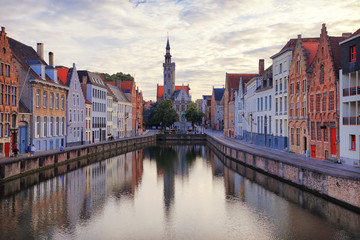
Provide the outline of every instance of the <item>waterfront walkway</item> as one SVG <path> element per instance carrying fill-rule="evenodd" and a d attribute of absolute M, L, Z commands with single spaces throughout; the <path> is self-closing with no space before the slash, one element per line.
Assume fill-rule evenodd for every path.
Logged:
<path fill-rule="evenodd" d="M 268 147 L 255 145 L 242 140 L 235 139 L 223 136 L 223 131 L 206 130 L 205 133 L 223 142 L 227 145 L 234 148 L 243 150 L 251 153 L 265 155 L 270 158 L 279 159 L 280 161 L 306 168 L 310 168 L 330 175 L 350 178 L 354 178 L 360 180 L 360 167 L 356 167 L 349 165 L 344 164 L 340 164 L 326 160 L 322 160 L 301 155 L 287 152 Z"/>

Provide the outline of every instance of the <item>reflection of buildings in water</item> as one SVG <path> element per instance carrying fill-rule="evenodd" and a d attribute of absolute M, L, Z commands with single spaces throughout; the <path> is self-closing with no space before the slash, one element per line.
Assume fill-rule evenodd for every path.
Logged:
<path fill-rule="evenodd" d="M 223 177 L 224 173 L 224 166 L 220 159 L 216 155 L 213 151 L 210 150 L 210 148 L 206 148 L 207 150 L 206 155 L 209 163 L 211 167 L 212 171 L 214 177 Z"/>
<path fill-rule="evenodd" d="M 244 177 L 243 177 L 236 173 L 234 171 L 227 167 L 223 167 L 223 173 L 224 179 L 225 191 L 227 196 L 231 196 L 237 198 L 239 198 L 244 201 L 245 194 L 244 181 Z"/>

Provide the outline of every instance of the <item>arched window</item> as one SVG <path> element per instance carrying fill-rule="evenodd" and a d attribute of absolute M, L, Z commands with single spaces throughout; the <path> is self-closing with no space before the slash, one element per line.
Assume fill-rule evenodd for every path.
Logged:
<path fill-rule="evenodd" d="M 53 93 L 50 93 L 50 109 L 54 108 L 53 107 L 54 96 Z"/>
<path fill-rule="evenodd" d="M 37 90 L 36 93 L 36 107 L 40 107 L 40 90 Z"/>
<path fill-rule="evenodd" d="M 72 122 L 72 110 L 70 108 L 69 113 L 69 122 Z"/>

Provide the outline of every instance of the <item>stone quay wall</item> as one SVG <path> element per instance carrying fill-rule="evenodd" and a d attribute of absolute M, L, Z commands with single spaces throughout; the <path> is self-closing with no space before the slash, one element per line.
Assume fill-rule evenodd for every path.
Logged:
<path fill-rule="evenodd" d="M 266 156 L 266 153 L 257 151 L 251 152 L 243 149 L 228 145 L 220 140 L 208 135 L 207 136 L 207 142 L 209 143 L 219 151 L 232 160 L 238 162 L 256 170 L 291 184 L 325 198 L 338 204 L 342 205 L 355 211 L 360 213 L 360 178 L 347 176 L 342 176 L 335 174 L 331 174 L 318 168 L 314 169 L 310 166 L 306 166 L 292 162 L 285 162 L 273 156 Z"/>
<path fill-rule="evenodd" d="M 117 140 L 97 143 L 67 148 L 65 151 L 54 150 L 48 151 L 28 157 L 29 156 L 24 156 L 16 158 L 11 158 L 5 159 L 0 162 L 0 183 L 6 181 L 18 178 L 24 175 L 33 173 L 51 168 L 60 167 L 58 166 L 69 164 L 75 161 L 79 161 L 82 159 L 86 159 L 92 156 L 100 155 L 101 153 L 102 156 L 108 152 L 118 149 L 141 145 L 147 143 L 156 143 L 156 135 L 149 135 L 139 136 Z"/>

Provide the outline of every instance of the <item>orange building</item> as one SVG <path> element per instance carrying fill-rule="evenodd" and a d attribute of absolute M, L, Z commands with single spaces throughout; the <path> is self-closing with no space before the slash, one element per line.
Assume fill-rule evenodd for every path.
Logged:
<path fill-rule="evenodd" d="M 290 67 L 289 80 L 288 84 L 289 90 L 288 97 L 289 101 L 288 110 L 289 124 L 288 122 L 289 132 L 289 151 L 299 154 L 304 154 L 308 149 L 308 128 L 309 130 L 307 111 L 308 84 L 312 77 L 313 69 L 319 42 L 319 38 L 301 38 L 301 35 L 299 35 L 294 49 L 292 61 Z"/>
<path fill-rule="evenodd" d="M 18 128 L 17 117 L 18 113 L 18 76 L 10 47 L 5 29 L 6 28 L 2 26 L 0 34 L 0 154 L 4 154 L 5 157 L 9 157 L 10 153 L 13 149 L 18 148 L 17 144 Z"/>
<path fill-rule="evenodd" d="M 339 127 L 339 120 L 338 116 L 339 110 L 339 83 L 340 55 L 340 47 L 339 43 L 345 39 L 345 37 L 334 37 L 328 36 L 325 24 L 323 24 L 321 31 L 319 45 L 317 50 L 316 59 L 314 63 L 313 76 L 309 84 L 309 117 L 310 126 L 308 136 L 309 146 L 311 150 L 311 156 L 321 159 L 325 159 L 334 158 L 339 159 L 340 155 L 339 146 L 339 135 L 338 131 Z"/>

